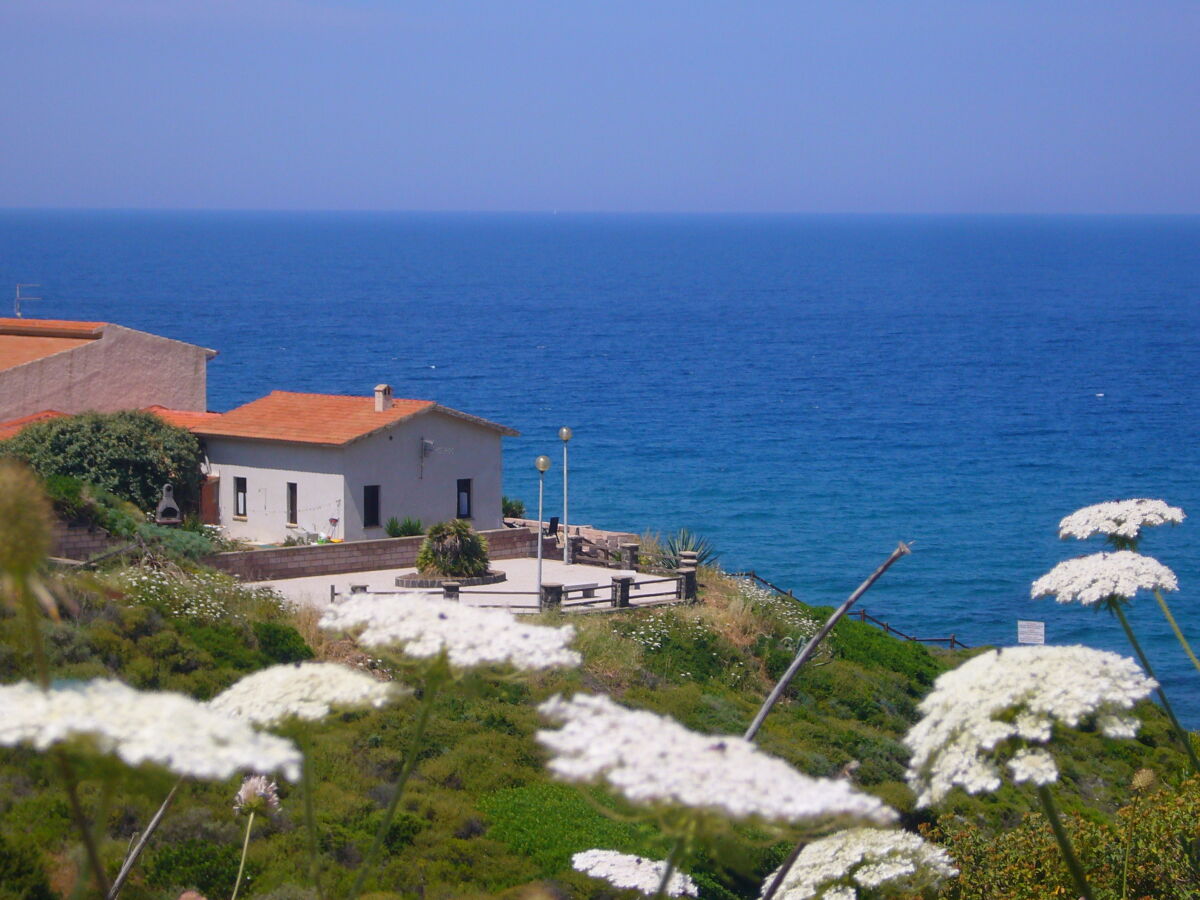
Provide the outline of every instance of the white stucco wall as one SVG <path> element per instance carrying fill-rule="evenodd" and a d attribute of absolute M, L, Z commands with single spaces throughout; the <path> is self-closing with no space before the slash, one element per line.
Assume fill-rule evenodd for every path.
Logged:
<path fill-rule="evenodd" d="M 339 448 L 314 447 L 276 442 L 207 438 L 204 443 L 213 473 L 219 475 L 220 522 L 230 536 L 257 543 L 281 543 L 288 535 L 303 532 L 330 533 L 329 518 L 335 517 L 344 522 L 344 480 L 341 473 L 344 451 Z M 247 514 L 243 520 L 235 516 L 234 477 L 244 477 L 247 481 Z M 297 526 L 287 524 L 287 485 L 290 481 L 297 484 Z M 340 523 L 334 536 L 346 537 Z"/>
<path fill-rule="evenodd" d="M 436 411 L 409 419 L 384 432 L 346 446 L 346 539 L 359 539 L 385 536 L 382 528 L 362 529 L 363 486 L 371 484 L 381 485 L 381 525 L 393 516 L 401 520 L 408 515 L 421 520 L 425 527 L 457 517 L 456 483 L 460 479 L 472 479 L 472 525 L 477 531 L 502 527 L 501 502 L 502 480 L 501 435 L 494 430 Z M 433 452 L 421 457 L 421 440 L 433 441 Z"/>
<path fill-rule="evenodd" d="M 432 411 L 340 448 L 214 437 L 204 439 L 213 472 L 219 474 L 220 521 L 231 536 L 258 543 L 280 543 L 288 534 L 302 531 L 330 533 L 328 518 L 337 517 L 340 523 L 334 536 L 351 541 L 385 537 L 384 525 L 391 516 L 419 518 L 425 527 L 457 517 L 457 480 L 472 480 L 472 526 L 478 530 L 501 528 L 502 459 L 499 432 L 441 413 Z M 380 485 L 380 527 L 363 527 L 364 486 Z M 286 523 L 287 482 L 298 484 L 298 528 L 289 528 Z M 235 517 L 234 477 L 247 478 L 247 514 L 244 520 Z M 433 452 L 421 459 L 421 440 L 433 442 Z"/>
<path fill-rule="evenodd" d="M 59 353 L 0 371 L 0 420 L 16 418 L 51 408 L 66 413 L 97 411 L 106 412 L 157 405 L 175 409 L 204 411 L 206 407 L 206 368 L 208 353 L 205 348 L 109 324 L 100 338 Z"/>

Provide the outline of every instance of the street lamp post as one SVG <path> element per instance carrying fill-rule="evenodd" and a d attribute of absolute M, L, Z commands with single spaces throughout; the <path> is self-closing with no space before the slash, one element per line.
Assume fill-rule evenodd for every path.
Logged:
<path fill-rule="evenodd" d="M 564 537 L 563 562 L 567 565 L 571 564 L 570 551 L 570 539 L 568 523 L 568 443 L 574 434 L 568 426 L 564 426 L 559 429 L 558 435 L 563 443 L 563 529 Z"/>
<path fill-rule="evenodd" d="M 542 600 L 542 569 L 543 547 L 543 527 L 542 523 L 543 515 L 544 480 L 545 473 L 551 468 L 551 462 L 548 456 L 540 455 L 535 459 L 535 467 L 539 474 L 538 513 L 537 546 L 537 582 L 538 602 L 540 607 Z"/>

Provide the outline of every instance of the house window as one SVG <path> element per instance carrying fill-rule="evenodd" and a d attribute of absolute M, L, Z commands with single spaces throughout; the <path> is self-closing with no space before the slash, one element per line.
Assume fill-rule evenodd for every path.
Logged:
<path fill-rule="evenodd" d="M 298 491 L 297 484 L 288 482 L 286 486 L 287 490 L 287 515 L 286 524 L 291 525 L 298 525 Z"/>
<path fill-rule="evenodd" d="M 363 528 L 380 527 L 380 485 L 365 485 L 363 499 Z"/>
<path fill-rule="evenodd" d="M 457 482 L 457 517 L 461 519 L 466 519 L 471 518 L 471 497 L 472 479 L 459 479 Z"/>
<path fill-rule="evenodd" d="M 247 517 L 247 480 L 243 477 L 234 477 L 234 491 L 235 497 L 234 510 L 234 516 L 243 519 Z"/>

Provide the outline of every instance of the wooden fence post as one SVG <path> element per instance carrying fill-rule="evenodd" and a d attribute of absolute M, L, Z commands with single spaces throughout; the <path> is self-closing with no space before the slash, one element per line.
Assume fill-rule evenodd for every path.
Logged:
<path fill-rule="evenodd" d="M 639 563 L 639 545 L 636 543 L 622 543 L 619 548 L 622 566 L 624 568 L 633 571 L 638 571 Z"/>
<path fill-rule="evenodd" d="M 539 601 L 542 610 L 557 609 L 561 608 L 563 592 L 563 585 L 554 583 L 542 583 L 542 593 Z"/>
<path fill-rule="evenodd" d="M 634 580 L 632 576 L 617 576 L 612 578 L 612 598 L 611 605 L 616 608 L 626 608 L 630 606 L 630 588 Z"/>
<path fill-rule="evenodd" d="M 695 567 L 687 567 L 676 570 L 679 578 L 679 585 L 678 590 L 680 599 L 690 602 L 695 602 L 698 597 L 697 575 Z"/>

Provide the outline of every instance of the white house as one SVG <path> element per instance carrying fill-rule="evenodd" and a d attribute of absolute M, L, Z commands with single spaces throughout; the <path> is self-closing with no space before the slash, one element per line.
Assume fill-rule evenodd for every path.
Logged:
<path fill-rule="evenodd" d="M 186 424 L 204 443 L 210 467 L 210 481 L 217 479 L 217 520 L 231 536 L 255 542 L 281 542 L 288 534 L 321 533 L 348 540 L 384 537 L 387 519 L 413 517 L 427 526 L 454 518 L 468 519 L 477 530 L 501 528 L 501 436 L 517 436 L 513 429 L 424 400 L 393 399 L 390 386 L 378 385 L 372 398 L 277 391 L 221 415 L 191 418 Z M 170 421 L 172 410 L 160 413 Z"/>

